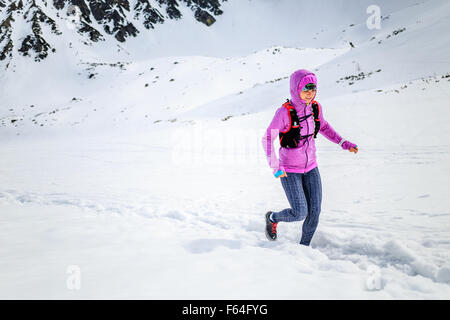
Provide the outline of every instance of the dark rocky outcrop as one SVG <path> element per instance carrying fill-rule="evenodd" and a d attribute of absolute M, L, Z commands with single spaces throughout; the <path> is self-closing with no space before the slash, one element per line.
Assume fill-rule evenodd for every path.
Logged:
<path fill-rule="evenodd" d="M 104 30 L 109 34 L 113 34 L 118 41 L 124 42 L 126 37 L 131 36 L 136 36 L 139 32 L 134 25 L 126 20 L 125 11 L 130 11 L 128 0 L 108 0 L 104 1 L 89 1 L 89 6 L 92 14 L 96 21 L 104 25 Z M 111 23 L 113 27 L 110 27 Z"/>
<path fill-rule="evenodd" d="M 142 16 L 144 21 L 143 22 L 144 26 L 148 29 L 154 29 L 154 25 L 158 23 L 162 23 L 164 22 L 164 18 L 163 16 L 157 8 L 152 7 L 148 0 L 137 0 L 137 2 L 134 8 L 135 12 L 135 17 L 136 19 Z"/>
<path fill-rule="evenodd" d="M 78 33 L 89 38 L 91 43 L 105 40 L 105 35 L 110 35 L 120 42 L 125 42 L 128 37 L 137 37 L 140 32 L 138 28 L 140 24 L 147 29 L 154 29 L 157 24 L 161 24 L 170 19 L 182 19 L 180 4 L 191 9 L 196 20 L 208 26 L 212 25 L 216 20 L 215 16 L 222 15 L 221 5 L 225 0 L 135 0 L 133 8 L 128 0 L 49 0 L 38 3 L 34 0 L 0 0 L 0 8 L 6 8 L 6 14 L 0 22 L 0 61 L 11 58 L 15 49 L 25 56 L 34 56 L 35 62 L 46 58 L 50 52 L 55 52 L 55 49 L 42 32 L 43 26 L 50 27 L 51 32 L 57 35 L 61 34 L 54 19 L 75 19 L 70 11 L 77 11 L 76 22 L 73 29 Z M 28 23 L 29 33 L 18 40 L 12 39 L 11 36 L 15 21 L 19 21 L 22 16 Z M 23 29 L 22 25 L 16 27 Z"/>
<path fill-rule="evenodd" d="M 25 11 L 24 18 L 26 21 L 31 23 L 31 31 L 25 38 L 22 42 L 20 48 L 17 50 L 25 56 L 30 56 L 34 50 L 35 56 L 35 61 L 39 61 L 47 57 L 49 51 L 55 52 L 55 50 L 43 37 L 42 28 L 41 24 L 45 24 L 51 27 L 51 31 L 57 35 L 61 35 L 61 33 L 58 29 L 54 20 L 45 14 L 37 4 L 32 0 L 28 7 Z"/>
<path fill-rule="evenodd" d="M 199 8 L 195 11 L 195 18 L 199 21 L 209 26 L 215 22 L 216 20 L 213 16 L 206 11 Z"/>

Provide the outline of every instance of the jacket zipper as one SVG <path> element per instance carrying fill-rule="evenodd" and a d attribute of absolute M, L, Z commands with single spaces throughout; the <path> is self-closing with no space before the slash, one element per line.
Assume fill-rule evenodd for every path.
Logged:
<path fill-rule="evenodd" d="M 309 141 L 309 137 L 307 137 L 306 140 L 307 144 L 308 143 L 307 147 L 305 151 L 306 159 L 305 170 L 306 168 L 309 160 L 308 155 Z M 307 136 L 309 133 L 309 128 L 308 119 L 306 119 L 307 127 Z M 304 113 L 306 117 L 306 110 L 307 104 L 304 109 Z"/>

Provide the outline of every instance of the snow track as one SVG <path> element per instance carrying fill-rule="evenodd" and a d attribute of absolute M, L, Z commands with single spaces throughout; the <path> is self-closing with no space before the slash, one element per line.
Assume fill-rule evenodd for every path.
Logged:
<path fill-rule="evenodd" d="M 164 164 L 170 163 L 170 153 L 160 139 L 143 140 L 137 137 L 129 140 L 111 140 L 70 141 L 71 151 L 66 150 L 67 144 L 58 145 L 53 141 L 29 151 L 40 160 L 39 171 L 47 173 L 38 179 L 23 175 L 22 181 L 12 178 L 19 172 L 26 171 L 30 164 L 27 157 L 18 160 L 24 149 L 15 144 L 3 149 L 2 167 L 16 159 L 14 167 L 2 174 L 10 188 L 0 190 L 0 208 L 2 219 L 1 255 L 9 257 L 1 266 L 4 286 L 0 292 L 3 297 L 100 297 L 115 298 L 146 297 L 223 298 L 228 297 L 267 298 L 259 288 L 267 270 L 289 275 L 298 285 L 292 286 L 279 276 L 280 297 L 293 298 L 321 297 L 332 298 L 345 282 L 353 289 L 340 293 L 340 298 L 441 298 L 450 295 L 449 261 L 450 243 L 447 227 L 450 214 L 439 200 L 446 193 L 432 186 L 439 167 L 437 163 L 448 158 L 449 148 L 406 148 L 402 150 L 367 148 L 356 161 L 329 144 L 320 149 L 319 166 L 324 186 L 324 201 L 318 230 L 309 248 L 298 246 L 302 223 L 279 224 L 279 240 L 273 243 L 267 241 L 264 235 L 264 211 L 285 208 L 288 204 L 278 180 L 257 171 L 266 169 L 264 160 L 253 168 L 236 164 L 223 167 L 203 168 L 201 177 L 197 176 L 197 170 L 188 164 L 179 164 L 164 172 Z M 78 292 L 67 291 L 64 280 L 65 269 L 75 263 L 86 275 L 86 286 Z M 33 267 L 22 269 L 23 290 L 11 289 L 18 274 L 13 265 L 32 266 L 38 264 L 44 269 L 38 271 Z M 146 279 L 148 273 L 144 266 L 153 262 L 159 266 L 151 272 L 161 275 L 160 280 L 143 280 L 148 286 L 134 282 L 135 277 Z M 117 271 L 123 275 L 113 281 L 100 274 L 101 265 L 115 265 L 107 274 L 112 277 Z M 153 170 L 146 173 L 144 159 L 153 159 Z M 423 172 L 428 172 L 434 179 L 427 179 L 425 175 L 410 176 L 410 172 Z M 367 286 L 370 276 L 379 281 L 379 286 Z M 184 266 L 187 270 L 171 278 L 163 270 L 179 273 Z M 312 292 L 308 284 L 313 280 L 320 285 Z M 218 273 L 227 278 L 227 283 L 217 280 Z M 55 285 L 44 289 L 39 284 L 49 282 Z M 131 268 L 125 260 L 125 256 L 135 262 Z M 236 295 L 233 287 L 241 287 L 240 293 Z M 119 291 L 120 286 L 126 286 L 126 291 Z M 159 141 L 153 147 L 149 141 Z M 71 176 L 66 166 L 73 168 Z M 355 189 L 352 185 L 366 185 Z M 102 259 L 90 253 L 97 252 Z M 37 252 L 28 251 L 36 246 Z M 124 183 L 117 185 L 116 178 Z M 339 159 L 345 156 L 348 162 Z"/>
<path fill-rule="evenodd" d="M 206 31 L 188 20 L 161 26 L 148 42 L 130 38 L 120 54 L 106 43 L 84 50 L 81 43 L 69 49 L 70 37 L 59 43 L 57 52 L 38 64 L 28 64 L 28 57 L 16 56 L 7 72 L 0 73 L 0 298 L 113 299 L 450 299 L 450 202 L 448 197 L 450 169 L 449 119 L 450 47 L 442 35 L 449 26 L 449 1 L 381 1 L 382 29 L 366 28 L 368 0 L 349 5 L 347 1 L 319 1 L 304 4 L 319 10 L 322 24 L 315 30 L 317 14 L 299 19 L 298 1 L 278 0 L 276 8 L 267 1 L 238 1 L 225 1 L 223 18 Z M 325 118 L 340 135 L 360 146 L 358 155 L 347 152 L 320 135 L 316 141 L 318 165 L 322 180 L 323 199 L 319 225 L 310 247 L 299 246 L 302 222 L 278 224 L 278 242 L 268 242 L 264 234 L 264 214 L 269 210 L 281 210 L 289 206 L 279 180 L 274 178 L 263 154 L 261 139 L 277 108 L 289 97 L 289 76 L 295 69 L 308 68 L 318 76 L 318 97 Z M 80 271 L 81 287 L 73 290 L 68 283 L 74 269 Z M 307 38 L 301 38 L 302 22 L 308 26 Z M 273 25 L 280 18 L 287 23 Z M 250 22 L 249 9 L 255 14 Z"/>

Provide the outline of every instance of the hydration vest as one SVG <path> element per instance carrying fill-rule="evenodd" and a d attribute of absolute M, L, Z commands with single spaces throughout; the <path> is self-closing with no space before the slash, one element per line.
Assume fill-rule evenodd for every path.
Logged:
<path fill-rule="evenodd" d="M 290 123 L 289 128 L 285 131 L 279 133 L 280 145 L 285 148 L 297 148 L 301 140 L 309 138 L 311 135 L 315 139 L 320 129 L 320 122 L 319 118 L 320 110 L 319 104 L 315 101 L 312 101 L 312 109 L 313 113 L 299 118 L 296 111 L 294 106 L 288 101 L 282 105 L 287 109 L 289 115 Z M 302 137 L 300 133 L 301 128 L 300 123 L 308 119 L 311 115 L 314 117 L 315 129 L 313 134 L 309 134 Z"/>

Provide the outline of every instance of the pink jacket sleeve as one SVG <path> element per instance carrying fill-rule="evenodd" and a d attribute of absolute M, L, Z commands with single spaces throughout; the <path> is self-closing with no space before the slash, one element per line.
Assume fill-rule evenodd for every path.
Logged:
<path fill-rule="evenodd" d="M 320 122 L 320 128 L 319 132 L 325 137 L 332 142 L 338 144 L 341 142 L 342 138 L 333 128 L 325 119 L 323 115 L 323 109 L 319 102 L 320 112 L 319 116 Z"/>
<path fill-rule="evenodd" d="M 283 107 L 277 108 L 277 110 L 273 118 L 262 139 L 262 143 L 265 154 L 269 165 L 275 173 L 279 169 L 285 170 L 279 166 L 279 161 L 277 157 L 273 143 L 275 139 L 278 139 L 279 131 L 284 131 L 289 125 L 288 120 L 287 110 Z"/>

